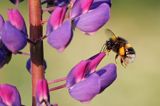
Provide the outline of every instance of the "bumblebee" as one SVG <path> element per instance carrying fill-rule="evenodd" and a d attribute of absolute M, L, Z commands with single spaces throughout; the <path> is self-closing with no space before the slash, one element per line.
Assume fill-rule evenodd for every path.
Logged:
<path fill-rule="evenodd" d="M 136 54 L 134 48 L 129 44 L 127 40 L 121 37 L 117 36 L 109 29 L 107 29 L 106 31 L 106 35 L 107 34 L 112 36 L 108 39 L 110 40 L 107 40 L 103 46 L 101 51 L 108 51 L 108 52 L 112 51 L 116 53 L 115 60 L 115 62 L 117 58 L 120 57 L 120 61 L 122 65 L 122 66 L 126 67 L 129 63 L 131 63 L 135 60 Z"/>

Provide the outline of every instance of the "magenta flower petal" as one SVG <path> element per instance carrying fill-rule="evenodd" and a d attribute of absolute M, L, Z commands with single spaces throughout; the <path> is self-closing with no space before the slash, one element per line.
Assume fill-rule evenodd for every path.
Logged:
<path fill-rule="evenodd" d="M 48 85 L 47 80 L 43 79 L 44 80 L 38 80 L 36 88 L 36 98 L 37 106 L 43 106 L 45 103 L 45 105 L 50 106 L 46 104 L 49 104 L 50 102 L 50 98 Z"/>
<path fill-rule="evenodd" d="M 102 4 L 98 7 L 95 9 L 91 10 L 86 13 L 81 15 L 74 20 L 75 26 L 79 29 L 84 32 L 89 33 L 95 32 L 100 28 L 109 20 L 110 14 L 110 8 L 108 4 L 104 3 Z"/>
<path fill-rule="evenodd" d="M 97 54 L 88 59 L 89 61 L 90 59 L 90 62 L 87 67 L 87 70 L 90 70 L 89 74 L 90 73 L 91 73 L 95 71 L 98 65 L 101 61 L 106 55 L 106 54 L 107 53 L 101 52 Z"/>
<path fill-rule="evenodd" d="M 115 64 L 108 64 L 108 65 L 102 68 L 98 71 L 96 73 L 100 76 L 101 84 L 101 88 L 100 93 L 106 88 L 110 85 L 116 80 L 117 76 L 117 69 Z"/>
<path fill-rule="evenodd" d="M 66 20 L 64 23 L 55 30 L 52 31 L 48 37 L 48 42 L 51 46 L 55 48 L 59 51 L 62 51 L 67 47 L 71 40 L 73 35 L 71 24 L 70 20 Z"/>
<path fill-rule="evenodd" d="M 7 21 L 7 23 L 6 21 L 3 29 L 1 37 L 2 39 L 2 41 L 5 45 L 12 53 L 16 53 L 18 51 L 22 49 L 26 46 L 27 42 L 27 38 L 26 34 L 22 32 L 17 29 Z"/>
<path fill-rule="evenodd" d="M 77 100 L 81 102 L 87 102 L 94 98 L 99 92 L 100 90 L 100 79 L 98 75 L 96 74 L 92 74 L 92 75 L 87 78 L 87 79 L 80 82 L 74 85 L 70 88 L 69 87 L 69 92 L 72 97 Z"/>
<path fill-rule="evenodd" d="M 8 84 L 1 84 L 0 87 L 0 96 L 1 100 L 0 101 L 3 101 L 0 103 L 5 104 L 5 106 L 21 106 L 21 100 L 20 95 L 16 87 Z"/>
<path fill-rule="evenodd" d="M 52 13 L 48 21 L 47 26 L 47 32 L 46 32 L 48 36 L 52 31 L 54 29 L 55 30 L 56 29 L 61 25 L 64 19 L 66 13 L 67 7 L 65 6 L 61 7 L 57 6 L 56 8 L 55 6 L 55 9 Z"/>
<path fill-rule="evenodd" d="M 27 31 L 25 22 L 23 17 L 20 12 L 16 9 L 9 9 L 8 12 L 8 17 L 9 21 L 11 24 L 12 25 L 17 28 L 17 29 L 21 31 L 27 35 Z"/>
<path fill-rule="evenodd" d="M 71 19 L 72 19 L 84 13 L 88 12 L 89 9 L 93 1 L 94 0 L 76 0 L 74 3 L 73 8 L 71 10 Z"/>
<path fill-rule="evenodd" d="M 76 66 L 75 64 L 75 67 L 73 67 L 67 76 L 66 85 L 68 87 L 70 87 L 76 83 L 77 83 L 83 79 L 85 74 L 84 74 L 86 70 L 87 64 L 88 66 L 88 61 L 83 61 L 79 62 Z"/>

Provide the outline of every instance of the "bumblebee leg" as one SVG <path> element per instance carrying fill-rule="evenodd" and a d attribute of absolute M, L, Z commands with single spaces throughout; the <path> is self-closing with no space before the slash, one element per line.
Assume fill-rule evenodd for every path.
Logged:
<path fill-rule="evenodd" d="M 100 52 L 104 52 L 106 48 L 106 47 L 104 43 L 100 51 Z"/>
<path fill-rule="evenodd" d="M 116 61 L 119 55 L 117 54 L 116 54 L 115 58 L 115 62 L 117 65 L 117 61 Z"/>
<path fill-rule="evenodd" d="M 124 63 L 122 58 L 120 60 L 121 64 L 125 69 L 126 67 L 126 65 Z"/>
<path fill-rule="evenodd" d="M 125 67 L 127 67 L 127 63 L 124 62 Z"/>

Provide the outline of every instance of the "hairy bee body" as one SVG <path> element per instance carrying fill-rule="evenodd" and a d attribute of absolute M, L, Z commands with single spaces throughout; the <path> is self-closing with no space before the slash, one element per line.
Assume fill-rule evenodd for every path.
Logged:
<path fill-rule="evenodd" d="M 122 66 L 124 63 L 125 67 L 126 65 L 133 62 L 136 56 L 136 54 L 134 48 L 129 44 L 127 40 L 121 37 L 117 36 L 115 36 L 115 35 L 111 30 L 107 29 L 107 31 L 110 31 L 108 32 L 112 34 L 112 35 L 110 39 L 106 41 L 105 45 L 105 49 L 104 50 L 110 51 L 114 51 L 116 54 L 115 58 L 116 60 L 119 56 L 120 58 L 120 59 Z"/>

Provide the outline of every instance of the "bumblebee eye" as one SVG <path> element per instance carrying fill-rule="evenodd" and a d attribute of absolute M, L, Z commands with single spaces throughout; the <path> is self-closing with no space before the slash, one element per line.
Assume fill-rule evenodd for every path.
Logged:
<path fill-rule="evenodd" d="M 108 50 L 111 50 L 112 48 L 113 43 L 111 41 L 107 41 L 106 44 Z"/>

